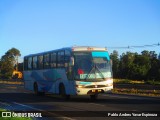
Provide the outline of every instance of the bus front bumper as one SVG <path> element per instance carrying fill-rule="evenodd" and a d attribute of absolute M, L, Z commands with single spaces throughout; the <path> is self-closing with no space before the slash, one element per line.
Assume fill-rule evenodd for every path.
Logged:
<path fill-rule="evenodd" d="M 109 86 L 111 87 L 97 88 L 76 88 L 76 94 L 79 95 L 90 95 L 102 93 L 111 93 L 111 91 L 113 88 L 113 86 Z"/>

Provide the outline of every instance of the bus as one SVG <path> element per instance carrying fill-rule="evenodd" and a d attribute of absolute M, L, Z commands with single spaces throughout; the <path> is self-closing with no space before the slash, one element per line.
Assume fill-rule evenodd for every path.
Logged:
<path fill-rule="evenodd" d="M 97 98 L 99 93 L 110 93 L 113 88 L 112 65 L 109 54 L 107 50 L 107 48 L 86 46 L 75 46 L 73 47 L 68 47 L 50 51 L 35 54 L 31 54 L 24 57 L 24 69 L 23 73 L 24 77 L 24 85 L 25 89 L 33 91 L 35 94 L 39 95 L 43 95 L 46 93 L 57 94 L 61 95 L 67 99 L 72 95 L 86 95 L 90 96 L 91 99 L 95 99 Z"/>

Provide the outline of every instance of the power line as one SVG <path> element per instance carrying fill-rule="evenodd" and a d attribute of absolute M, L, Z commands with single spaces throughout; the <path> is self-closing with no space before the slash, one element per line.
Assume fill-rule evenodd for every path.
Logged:
<path fill-rule="evenodd" d="M 146 45 L 137 46 L 133 46 L 121 47 L 120 46 L 118 47 L 108 47 L 106 48 L 113 49 L 127 49 L 138 48 L 151 47 L 155 47 L 160 46 L 160 43 L 156 44 Z"/>

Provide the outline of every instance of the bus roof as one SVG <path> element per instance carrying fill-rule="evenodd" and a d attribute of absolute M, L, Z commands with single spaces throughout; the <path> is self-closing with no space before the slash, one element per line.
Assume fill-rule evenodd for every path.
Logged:
<path fill-rule="evenodd" d="M 62 50 L 76 51 L 107 51 L 107 48 L 105 47 L 100 47 L 86 46 L 75 46 L 71 47 L 66 47 L 62 48 L 49 51 L 38 53 L 33 54 L 29 54 L 29 55 L 23 57 L 27 57 L 36 55 L 40 55 L 51 52 L 56 52 Z"/>

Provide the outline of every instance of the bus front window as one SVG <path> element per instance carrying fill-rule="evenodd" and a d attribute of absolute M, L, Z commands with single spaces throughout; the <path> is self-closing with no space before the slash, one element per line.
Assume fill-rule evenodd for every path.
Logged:
<path fill-rule="evenodd" d="M 84 76 L 82 75 L 88 74 L 92 66 L 91 55 L 91 54 L 84 52 L 86 53 L 80 53 L 78 52 L 74 54 L 75 59 L 74 68 L 74 74 L 76 79 L 85 79 L 81 77 Z"/>
<path fill-rule="evenodd" d="M 97 54 L 92 54 L 95 52 L 78 52 L 74 53 L 75 62 L 74 67 L 74 78 L 77 80 L 102 80 L 106 78 L 110 78 L 112 77 L 112 73 L 110 72 L 112 72 L 110 63 L 107 57 L 103 56 L 101 51 Z"/>

